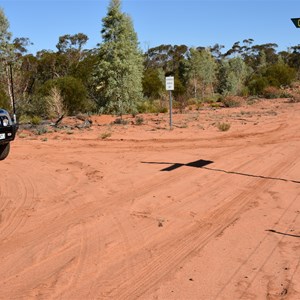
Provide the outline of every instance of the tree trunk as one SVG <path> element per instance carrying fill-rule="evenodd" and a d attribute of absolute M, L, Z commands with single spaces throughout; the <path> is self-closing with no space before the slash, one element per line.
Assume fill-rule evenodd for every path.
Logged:
<path fill-rule="evenodd" d="M 8 65 L 7 64 L 5 68 L 6 74 L 7 84 L 8 92 L 10 100 L 11 105 L 12 109 L 14 107 L 14 103 L 12 102 L 14 102 L 13 89 L 10 73 L 10 66 Z"/>

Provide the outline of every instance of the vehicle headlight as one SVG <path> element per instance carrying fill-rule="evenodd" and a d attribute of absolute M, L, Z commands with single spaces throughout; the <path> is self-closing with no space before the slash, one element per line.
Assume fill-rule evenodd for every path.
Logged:
<path fill-rule="evenodd" d="M 9 124 L 9 120 L 7 118 L 3 118 L 2 121 L 3 126 L 8 126 Z"/>

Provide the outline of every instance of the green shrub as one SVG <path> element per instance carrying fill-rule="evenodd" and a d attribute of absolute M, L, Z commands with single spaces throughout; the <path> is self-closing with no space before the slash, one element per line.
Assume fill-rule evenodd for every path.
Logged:
<path fill-rule="evenodd" d="M 220 108 L 222 106 L 221 103 L 217 102 L 214 102 L 209 105 L 213 108 Z"/>
<path fill-rule="evenodd" d="M 0 108 L 7 110 L 9 110 L 11 107 L 9 98 L 4 91 L 5 90 L 0 87 Z"/>
<path fill-rule="evenodd" d="M 213 95 L 202 98 L 201 101 L 203 103 L 209 103 L 209 104 L 217 102 L 221 102 L 224 97 L 225 96 L 217 93 L 213 94 Z M 199 103 L 199 100 L 198 101 Z"/>
<path fill-rule="evenodd" d="M 168 110 L 168 108 L 164 106 L 159 102 L 161 101 L 152 101 L 146 100 L 139 103 L 138 102 L 137 108 L 139 113 L 166 113 Z"/>
<path fill-rule="evenodd" d="M 198 103 L 200 101 L 196 98 L 191 98 L 187 100 L 187 104 L 190 105 L 194 105 Z"/>
<path fill-rule="evenodd" d="M 268 80 L 265 78 L 261 76 L 254 76 L 250 82 L 248 83 L 248 87 L 250 95 L 261 95 L 263 94 L 263 90 L 268 86 Z"/>
<path fill-rule="evenodd" d="M 39 116 L 45 119 L 48 118 L 49 114 L 48 112 L 49 110 L 49 105 L 48 105 L 46 97 L 43 96 L 38 93 L 39 94 L 36 94 L 31 98 L 29 103 L 27 105 L 25 104 L 23 108 L 25 113 L 32 116 Z"/>
<path fill-rule="evenodd" d="M 93 106 L 88 98 L 87 91 L 84 85 L 78 78 L 70 77 L 65 77 L 57 78 L 52 80 L 48 80 L 38 91 L 36 97 L 38 97 L 40 102 L 44 102 L 47 107 L 47 111 L 50 111 L 49 102 L 48 100 L 50 95 L 54 88 L 58 88 L 60 95 L 62 98 L 64 109 L 70 116 L 79 112 L 86 112 L 92 110 Z"/>
<path fill-rule="evenodd" d="M 158 111 L 160 113 L 167 113 L 168 112 L 168 108 L 166 107 L 160 107 Z"/>
<path fill-rule="evenodd" d="M 18 121 L 19 121 L 20 124 L 27 124 L 31 123 L 32 117 L 28 116 L 30 115 L 24 114 L 20 116 Z"/>
<path fill-rule="evenodd" d="M 216 101 L 217 100 L 212 97 L 204 97 L 202 100 L 203 103 L 207 103 L 210 104 L 216 102 Z"/>
<path fill-rule="evenodd" d="M 269 66 L 261 71 L 261 74 L 253 76 L 248 82 L 247 86 L 251 95 L 263 95 L 266 88 L 270 86 L 274 87 L 279 88 L 283 86 L 289 86 L 293 81 L 296 77 L 296 70 L 282 63 L 278 63 Z M 267 97 L 275 97 L 271 94 L 267 93 Z"/>
<path fill-rule="evenodd" d="M 143 86 L 143 91 L 145 96 L 153 99 L 158 98 L 164 90 L 164 84 L 161 79 L 160 77 L 160 73 L 159 69 L 148 68 L 146 69 L 145 69 L 143 78 L 142 82 Z"/>
<path fill-rule="evenodd" d="M 278 63 L 268 67 L 264 75 L 268 80 L 269 84 L 276 87 L 285 86 L 289 86 L 296 77 L 296 70 L 282 63 Z"/>
<path fill-rule="evenodd" d="M 240 96 L 244 97 L 248 97 L 250 93 L 250 92 L 249 88 L 245 86 L 246 87 L 243 87 L 240 93 Z"/>

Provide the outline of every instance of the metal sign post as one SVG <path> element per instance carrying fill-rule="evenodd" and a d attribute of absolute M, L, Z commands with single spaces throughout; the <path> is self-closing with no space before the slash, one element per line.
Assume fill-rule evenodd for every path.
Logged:
<path fill-rule="evenodd" d="M 169 115 L 170 123 L 169 121 L 170 126 L 170 130 L 172 130 L 172 93 L 170 89 L 169 94 Z"/>
<path fill-rule="evenodd" d="M 172 130 L 172 92 L 174 89 L 174 77 L 172 76 L 168 76 L 170 77 L 166 77 L 166 90 L 169 91 L 169 107 L 170 123 L 170 130 Z"/>

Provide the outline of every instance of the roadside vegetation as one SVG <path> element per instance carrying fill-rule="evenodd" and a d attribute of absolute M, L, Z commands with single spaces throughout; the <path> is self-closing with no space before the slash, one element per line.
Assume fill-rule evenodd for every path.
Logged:
<path fill-rule="evenodd" d="M 34 54 L 28 53 L 28 47 L 31 43 L 29 39 L 24 37 L 12 38 L 12 34 L 9 30 L 9 22 L 0 7 L 0 107 L 11 110 L 11 92 L 10 67 L 13 71 L 14 89 L 19 120 L 28 120 L 35 125 L 46 119 L 57 119 L 82 113 L 97 114 L 114 114 L 122 120 L 123 114 L 154 113 L 164 113 L 168 111 L 168 94 L 165 90 L 165 76 L 175 76 L 174 107 L 180 111 L 198 109 L 205 105 L 215 108 L 240 106 L 241 101 L 251 104 L 255 99 L 264 98 L 270 99 L 284 97 L 294 102 L 300 102 L 300 95 L 290 89 L 300 78 L 300 44 L 291 47 L 284 51 L 277 52 L 278 45 L 274 43 L 257 44 L 250 38 L 234 43 L 229 50 L 224 51 L 224 46 L 217 44 L 210 46 L 200 46 L 191 48 L 185 45 L 160 45 L 149 49 L 143 53 L 140 48 L 131 17 L 121 11 L 121 0 L 111 0 L 106 15 L 99 26 L 102 35 L 99 39 L 99 45 L 93 49 L 84 48 L 89 38 L 84 33 L 68 34 L 58 37 L 56 51 L 41 50 Z M 137 117 L 136 124 L 141 125 L 144 121 Z"/>

